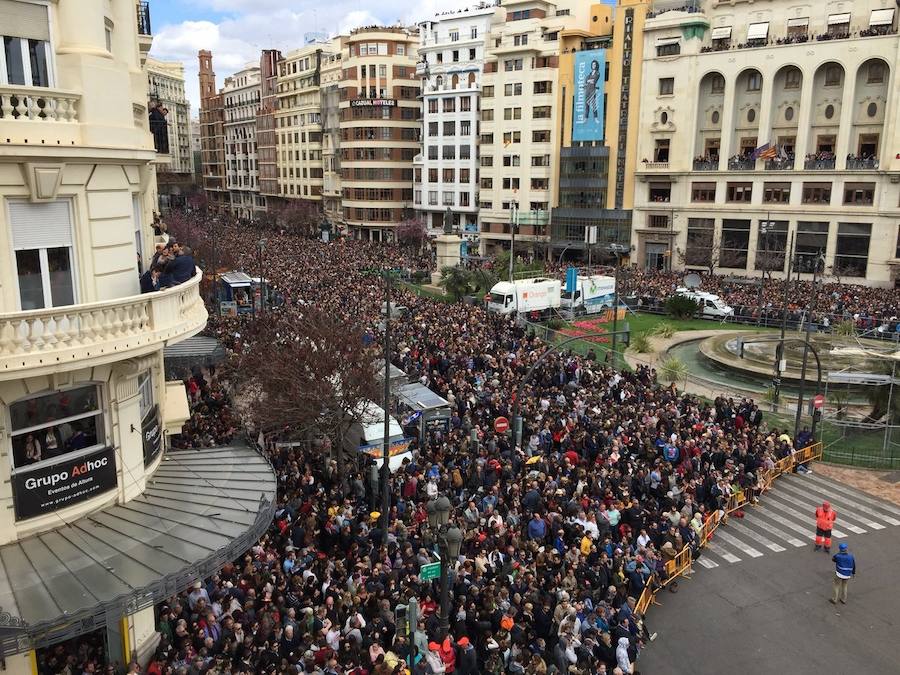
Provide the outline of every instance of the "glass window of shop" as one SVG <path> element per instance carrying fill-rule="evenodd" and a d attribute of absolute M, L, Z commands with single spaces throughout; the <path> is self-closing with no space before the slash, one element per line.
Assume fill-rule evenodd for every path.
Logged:
<path fill-rule="evenodd" d="M 14 470 L 18 471 L 49 463 L 62 456 L 96 448 L 103 445 L 106 439 L 102 405 L 98 386 L 93 384 L 72 389 L 44 394 L 17 401 L 10 406 L 10 415 Z"/>
<path fill-rule="evenodd" d="M 871 224 L 859 223 L 838 223 L 838 229 L 837 246 L 834 265 L 834 276 L 862 277 L 866 277 L 871 234 Z"/>

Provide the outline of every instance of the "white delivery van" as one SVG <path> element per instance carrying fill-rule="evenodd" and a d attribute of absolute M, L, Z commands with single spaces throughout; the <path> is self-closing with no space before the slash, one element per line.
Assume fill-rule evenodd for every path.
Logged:
<path fill-rule="evenodd" d="M 577 314 L 588 314 L 597 313 L 613 307 L 615 299 L 615 279 L 609 276 L 597 275 L 586 277 L 578 277 L 576 290 L 573 299 L 572 294 L 563 289 L 561 295 L 561 308 L 571 311 Z"/>
<path fill-rule="evenodd" d="M 344 448 L 349 458 L 353 458 L 355 453 L 364 453 L 372 457 L 380 469 L 383 463 L 384 419 L 384 408 L 371 401 L 365 401 L 354 415 L 354 420 L 344 437 Z M 392 415 L 389 420 L 389 467 L 392 472 L 400 468 L 405 457 L 413 458 L 409 447 L 412 439 L 406 438 L 400 425 Z"/>
<path fill-rule="evenodd" d="M 539 277 L 511 282 L 499 282 L 491 288 L 487 311 L 503 315 L 536 313 L 542 316 L 550 314 L 554 309 L 559 309 L 561 298 L 561 281 L 557 279 L 551 279 L 543 277 Z"/>
<path fill-rule="evenodd" d="M 701 316 L 705 318 L 717 318 L 721 319 L 734 315 L 734 309 L 726 304 L 718 295 L 687 288 L 683 287 L 676 288 L 676 294 L 690 298 L 699 304 Z"/>

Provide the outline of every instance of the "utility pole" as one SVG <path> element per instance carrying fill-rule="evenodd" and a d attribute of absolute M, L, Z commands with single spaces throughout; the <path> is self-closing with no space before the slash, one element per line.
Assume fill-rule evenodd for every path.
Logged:
<path fill-rule="evenodd" d="M 812 325 L 813 314 L 816 310 L 818 298 L 819 282 L 817 278 L 817 273 L 819 270 L 821 251 L 816 258 L 813 270 L 813 296 L 807 309 L 807 313 L 805 327 L 803 356 L 801 366 L 801 373 L 798 394 L 795 420 L 794 439 L 796 439 L 799 433 L 801 421 L 803 400 L 804 396 L 807 362 L 810 346 L 810 336 Z"/>
<path fill-rule="evenodd" d="M 513 207 L 511 234 L 510 256 L 509 267 L 509 281 L 511 284 L 514 280 L 515 250 L 514 251 L 516 231 L 518 229 L 519 209 L 518 200 L 511 203 Z"/>
<path fill-rule="evenodd" d="M 617 332 L 619 296 L 619 273 L 620 265 L 619 252 L 615 250 L 615 261 L 616 259 L 614 278 L 614 290 L 613 317 L 613 329 L 611 349 L 612 359 L 611 364 L 615 367 L 617 359 Z"/>
<path fill-rule="evenodd" d="M 784 281 L 784 292 L 782 308 L 782 318 L 780 334 L 780 340 L 776 349 L 774 365 L 773 366 L 773 403 L 777 406 L 780 399 L 781 371 L 781 362 L 784 349 L 784 344 L 787 320 L 787 311 L 791 281 L 791 277 L 792 267 L 794 263 L 794 236 L 791 232 L 789 247 L 788 267 Z"/>
<path fill-rule="evenodd" d="M 383 374 L 384 388 L 383 394 L 384 414 L 382 483 L 383 497 L 381 518 L 382 536 L 382 542 L 386 547 L 387 541 L 389 524 L 390 496 L 390 470 L 389 466 L 390 450 L 390 403 L 391 399 L 390 384 L 391 328 L 391 272 L 385 268 L 384 272 L 385 284 L 385 323 L 383 352 L 385 369 Z"/>

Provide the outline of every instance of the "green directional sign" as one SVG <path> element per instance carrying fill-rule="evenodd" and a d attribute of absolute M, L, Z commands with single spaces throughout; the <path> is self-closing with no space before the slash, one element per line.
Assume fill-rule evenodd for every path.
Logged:
<path fill-rule="evenodd" d="M 420 580 L 425 581 L 436 579 L 440 577 L 440 562 L 435 562 L 433 563 L 429 563 L 421 566 L 420 571 Z"/>

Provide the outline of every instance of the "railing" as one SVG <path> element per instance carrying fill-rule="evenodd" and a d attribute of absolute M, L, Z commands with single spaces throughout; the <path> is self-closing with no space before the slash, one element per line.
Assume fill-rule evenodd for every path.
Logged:
<path fill-rule="evenodd" d="M 643 168 L 647 170 L 669 170 L 669 162 L 663 162 L 655 161 L 653 162 L 643 162 Z"/>
<path fill-rule="evenodd" d="M 719 167 L 719 159 L 703 160 L 697 160 L 696 158 L 693 162 L 693 171 L 717 171 Z"/>
<path fill-rule="evenodd" d="M 873 170 L 879 168 L 879 162 L 878 158 L 871 157 L 873 158 L 848 158 L 846 161 L 846 170 Z"/>
<path fill-rule="evenodd" d="M 149 1 L 142 0 L 142 1 L 137 2 L 137 27 L 139 35 L 149 36 L 152 35 L 151 18 L 150 16 Z"/>
<path fill-rule="evenodd" d="M 821 459 L 823 451 L 822 443 L 818 442 L 790 454 L 775 463 L 772 469 L 763 469 L 758 472 L 756 486 L 746 490 L 740 490 L 732 494 L 723 508 L 712 513 L 704 522 L 697 539 L 696 548 L 702 548 L 706 546 L 718 527 L 726 523 L 732 513 L 754 503 L 758 496 L 771 489 L 775 479 L 786 473 L 792 473 L 797 466 Z M 692 571 L 694 548 L 686 545 L 673 559 L 665 563 L 665 578 L 647 584 L 636 604 L 635 611 L 643 617 L 652 604 L 660 604 L 655 600 L 657 593 L 681 577 L 689 577 Z"/>
<path fill-rule="evenodd" d="M 756 160 L 751 157 L 747 158 L 739 157 L 737 158 L 730 158 L 727 165 L 729 171 L 738 171 L 755 170 Z"/>
<path fill-rule="evenodd" d="M 78 123 L 77 107 L 82 94 L 45 88 L 8 86 L 0 86 L 0 118 L 9 121 L 51 121 L 67 123 Z"/>
<path fill-rule="evenodd" d="M 154 141 L 154 147 L 157 153 L 164 154 L 169 154 L 169 141 L 167 120 L 149 119 L 150 130 Z"/>
<path fill-rule="evenodd" d="M 30 376 L 56 371 L 67 364 L 76 364 L 80 367 L 86 367 L 115 355 L 116 359 L 128 358 L 129 352 L 146 351 L 148 347 L 191 336 L 206 326 L 207 314 L 199 289 L 202 273 L 198 268 L 193 278 L 181 285 L 162 291 L 100 302 L 4 314 L 0 315 L 0 378 L 12 373 L 26 373 Z"/>
<path fill-rule="evenodd" d="M 835 158 L 820 159 L 812 158 L 807 158 L 804 163 L 804 170 L 835 170 L 836 162 Z"/>
<path fill-rule="evenodd" d="M 784 159 L 770 159 L 765 162 L 765 171 L 788 171 L 794 169 L 795 161 L 794 157 L 789 157 Z"/>

